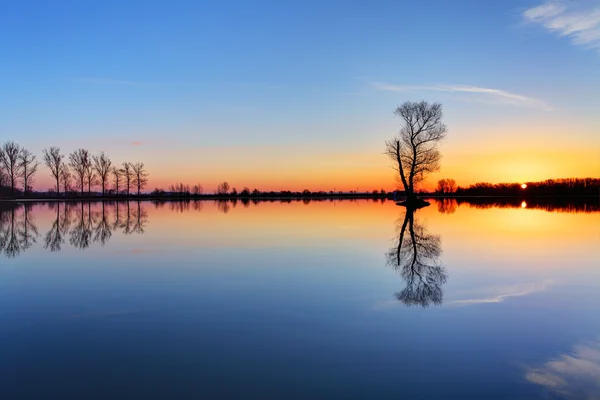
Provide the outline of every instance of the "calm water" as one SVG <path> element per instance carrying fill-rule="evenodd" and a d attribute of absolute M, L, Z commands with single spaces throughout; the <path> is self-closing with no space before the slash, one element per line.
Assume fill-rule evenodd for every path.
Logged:
<path fill-rule="evenodd" d="M 600 399 L 600 213 L 558 207 L 552 211 L 531 208 L 439 203 L 410 214 L 390 201 L 283 203 L 202 203 L 38 204 L 0 209 L 0 399 L 178 398 L 379 399 Z"/>

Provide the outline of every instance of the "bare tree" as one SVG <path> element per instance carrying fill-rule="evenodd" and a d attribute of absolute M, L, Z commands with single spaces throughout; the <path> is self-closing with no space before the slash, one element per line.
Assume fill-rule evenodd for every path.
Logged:
<path fill-rule="evenodd" d="M 52 175 L 56 181 L 56 186 L 57 194 L 60 194 L 60 183 L 59 185 L 61 167 L 63 163 L 64 156 L 60 152 L 60 148 L 55 146 L 43 150 L 44 154 L 44 162 L 50 170 Z"/>
<path fill-rule="evenodd" d="M 19 155 L 21 151 L 21 147 L 17 143 L 9 141 L 4 144 L 0 150 L 0 162 L 3 166 L 9 184 L 10 184 L 12 196 L 16 195 L 15 194 L 15 188 L 19 178 L 21 169 L 19 159 Z"/>
<path fill-rule="evenodd" d="M 91 193 L 91 187 L 95 186 L 99 184 L 99 181 L 95 171 L 91 157 L 89 157 L 86 166 L 85 176 L 86 182 L 88 189 L 88 197 Z"/>
<path fill-rule="evenodd" d="M 111 169 L 111 173 L 113 178 L 113 182 L 117 197 L 119 194 L 119 190 L 123 177 L 123 170 L 118 168 L 114 165 Z"/>
<path fill-rule="evenodd" d="M 454 193 L 456 190 L 456 182 L 452 179 L 441 179 L 443 180 L 439 180 L 437 186 L 436 191 L 443 194 L 446 193 Z"/>
<path fill-rule="evenodd" d="M 133 172 L 133 177 L 134 175 L 133 182 L 134 185 L 137 189 L 137 195 L 139 196 L 142 189 L 147 185 L 148 181 L 147 176 L 148 178 L 148 174 L 144 167 L 144 163 L 138 163 L 131 165 Z"/>
<path fill-rule="evenodd" d="M 195 195 L 199 195 L 203 193 L 203 188 L 201 184 L 195 184 L 192 189 L 192 193 Z"/>
<path fill-rule="evenodd" d="M 215 193 L 218 195 L 227 195 L 229 191 L 230 185 L 227 183 L 229 182 L 224 182 L 218 185 Z"/>
<path fill-rule="evenodd" d="M 122 165 L 122 175 L 124 179 L 124 182 L 127 195 L 128 197 L 130 194 L 130 190 L 133 186 L 134 176 L 134 172 L 132 166 L 132 164 L 128 162 L 123 162 Z"/>
<path fill-rule="evenodd" d="M 94 169 L 98 175 L 101 184 L 102 190 L 102 194 L 104 197 L 106 185 L 111 169 L 111 165 L 112 163 L 110 159 L 106 156 L 104 152 L 101 152 L 98 156 L 94 156 L 93 159 L 94 165 Z"/>
<path fill-rule="evenodd" d="M 421 102 L 406 102 L 395 110 L 395 114 L 401 117 L 403 121 L 401 129 L 396 138 L 386 142 L 386 153 L 394 163 L 394 169 L 398 171 L 401 182 L 404 187 L 408 204 L 412 203 L 416 200 L 415 191 L 415 186 L 424 179 L 426 174 L 439 170 L 440 153 L 438 149 L 439 144 L 444 138 L 448 128 L 442 123 L 442 105 L 438 103 L 430 104 L 422 100 Z"/>
<path fill-rule="evenodd" d="M 40 164 L 37 160 L 35 155 L 32 154 L 28 149 L 22 148 L 19 154 L 19 158 L 20 176 L 23 181 L 23 192 L 26 193 L 30 192 L 32 189 L 32 185 L 34 181 L 34 176 Z"/>
<path fill-rule="evenodd" d="M 63 191 L 65 194 L 71 190 L 71 185 L 72 175 L 68 164 L 64 163 L 62 163 L 59 174 L 60 176 L 60 183 L 61 183 L 63 187 Z"/>
<path fill-rule="evenodd" d="M 69 154 L 69 164 L 72 171 L 77 184 L 76 188 L 80 190 L 81 195 L 83 195 L 85 186 L 86 177 L 88 166 L 90 163 L 90 154 L 88 150 L 81 148 L 76 150 Z"/>

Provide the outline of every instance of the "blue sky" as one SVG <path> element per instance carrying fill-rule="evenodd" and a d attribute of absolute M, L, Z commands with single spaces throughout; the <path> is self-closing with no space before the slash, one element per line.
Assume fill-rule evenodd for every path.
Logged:
<path fill-rule="evenodd" d="M 588 157 L 595 146 L 600 160 L 600 3 L 596 1 L 554 2 L 524 1 L 311 1 L 293 2 L 271 1 L 128 1 L 15 1 L 2 4 L 0 19 L 0 142 L 11 138 L 39 153 L 44 146 L 59 145 L 67 152 L 82 146 L 106 151 L 118 162 L 132 157 L 146 161 L 160 184 L 184 165 L 181 158 L 194 158 L 189 174 L 205 175 L 207 187 L 222 179 L 249 178 L 247 163 L 253 160 L 264 185 L 269 185 L 268 170 L 279 170 L 272 185 L 303 175 L 296 169 L 302 161 L 325 168 L 336 158 L 342 171 L 345 164 L 388 174 L 386 158 L 376 161 L 366 154 L 381 154 L 384 141 L 399 128 L 392 110 L 403 101 L 424 99 L 443 102 L 449 132 L 445 157 L 460 184 L 461 150 L 472 149 L 508 151 L 518 141 L 549 156 L 567 147 L 571 157 Z M 281 155 L 299 151 L 305 157 L 287 163 Z M 464 180 L 502 180 L 502 175 L 489 178 L 483 175 Z M 580 172 L 589 175 L 595 165 Z"/>

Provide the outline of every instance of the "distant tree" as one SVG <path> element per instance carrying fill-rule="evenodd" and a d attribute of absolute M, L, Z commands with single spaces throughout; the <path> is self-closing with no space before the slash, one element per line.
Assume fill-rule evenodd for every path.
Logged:
<path fill-rule="evenodd" d="M 445 193 L 454 193 L 456 190 L 456 182 L 452 179 L 441 179 L 443 180 L 439 180 L 437 185 L 436 192 L 444 194 Z"/>
<path fill-rule="evenodd" d="M 23 192 L 26 193 L 31 192 L 34 180 L 34 176 L 40 164 L 37 160 L 35 155 L 32 154 L 28 149 L 22 148 L 19 154 L 19 158 L 20 176 L 23 181 Z"/>
<path fill-rule="evenodd" d="M 134 172 L 132 166 L 132 164 L 128 162 L 123 162 L 122 165 L 122 174 L 126 192 L 127 196 L 131 195 L 130 194 L 130 191 L 133 186 L 134 176 Z"/>
<path fill-rule="evenodd" d="M 256 188 L 252 191 L 252 195 L 251 193 L 252 196 L 256 197 L 260 196 L 261 192 Z"/>
<path fill-rule="evenodd" d="M 21 151 L 21 148 L 16 142 L 8 141 L 0 148 L 0 162 L 3 166 L 4 172 L 6 174 L 8 182 L 11 188 L 12 197 L 15 195 L 15 188 L 21 173 L 19 158 L 19 155 Z"/>
<path fill-rule="evenodd" d="M 133 175 L 134 176 L 133 181 L 134 186 L 137 188 L 137 195 L 140 195 L 141 190 L 145 188 L 148 182 L 148 174 L 144 167 L 144 163 L 139 162 L 132 165 Z"/>
<path fill-rule="evenodd" d="M 250 195 L 250 189 L 248 187 L 244 187 L 244 188 L 240 194 L 241 197 L 249 197 Z"/>
<path fill-rule="evenodd" d="M 231 196 L 236 197 L 237 197 L 238 193 L 236 188 L 233 188 L 231 191 Z"/>
<path fill-rule="evenodd" d="M 63 191 L 66 195 L 71 189 L 71 183 L 72 175 L 68 164 L 64 163 L 62 163 L 60 167 L 59 175 L 60 179 L 60 183 L 61 183 L 63 187 Z"/>
<path fill-rule="evenodd" d="M 216 194 L 221 195 L 227 195 L 229 191 L 230 187 L 231 186 L 227 183 L 229 182 L 222 182 L 222 183 L 218 185 L 216 190 Z"/>
<path fill-rule="evenodd" d="M 194 195 L 199 195 L 203 193 L 203 188 L 201 184 L 197 184 L 193 186 L 192 191 Z"/>
<path fill-rule="evenodd" d="M 50 170 L 52 175 L 56 181 L 56 191 L 57 195 L 60 194 L 60 183 L 59 185 L 61 167 L 63 163 L 64 156 L 60 152 L 60 148 L 55 146 L 43 150 L 44 154 L 44 162 Z"/>
<path fill-rule="evenodd" d="M 445 137 L 448 128 L 442 123 L 443 112 L 441 103 L 430 104 L 424 101 L 420 102 L 406 102 L 396 109 L 395 114 L 401 117 L 403 121 L 401 129 L 398 135 L 395 139 L 386 142 L 386 153 L 394 163 L 394 168 L 398 171 L 400 179 L 404 187 L 408 203 L 416 200 L 415 186 L 424 179 L 426 174 L 439 170 L 440 153 L 438 149 L 439 144 Z"/>
<path fill-rule="evenodd" d="M 80 190 L 81 195 L 83 195 L 84 191 L 88 168 L 91 163 L 89 151 L 85 149 L 81 148 L 76 150 L 69 154 L 69 165 L 73 176 L 77 184 L 76 188 Z"/>
<path fill-rule="evenodd" d="M 88 190 L 88 195 L 92 194 L 91 193 L 91 188 L 99 184 L 100 183 L 97 175 L 96 174 L 93 163 L 92 158 L 90 157 L 87 164 L 86 165 L 86 170 L 85 177 Z"/>
<path fill-rule="evenodd" d="M 104 152 L 102 152 L 98 155 L 93 157 L 93 167 L 99 178 L 102 190 L 102 194 L 104 197 L 107 182 L 111 171 L 111 165 L 112 163 L 110 159 L 106 156 Z"/>
<path fill-rule="evenodd" d="M 113 178 L 113 184 L 115 188 L 116 195 L 118 196 L 120 192 L 119 191 L 120 185 L 123 179 L 123 170 L 118 168 L 114 165 L 111 169 L 111 173 Z"/>

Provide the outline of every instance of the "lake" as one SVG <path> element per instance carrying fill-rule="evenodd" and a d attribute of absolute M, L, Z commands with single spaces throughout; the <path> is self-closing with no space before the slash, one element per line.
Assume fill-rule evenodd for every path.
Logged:
<path fill-rule="evenodd" d="M 28 203 L 0 205 L 0 399 L 233 398 L 272 399 L 585 399 L 600 398 L 600 214 L 597 202 L 593 207 L 492 203 L 472 204 L 445 199 L 411 213 L 387 200 L 256 202 L 214 202 Z"/>

